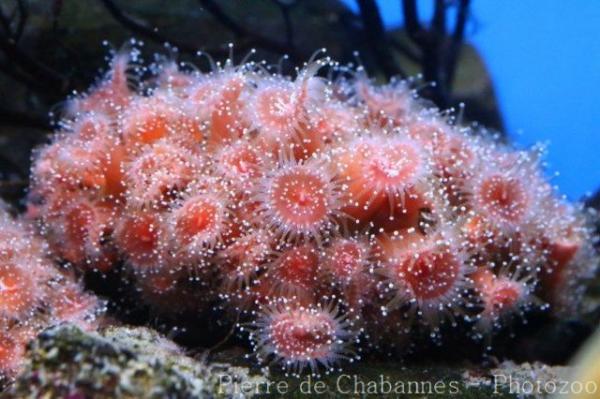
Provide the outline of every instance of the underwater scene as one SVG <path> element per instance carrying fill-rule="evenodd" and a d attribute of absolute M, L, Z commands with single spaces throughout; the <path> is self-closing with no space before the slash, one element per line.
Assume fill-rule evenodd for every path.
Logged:
<path fill-rule="evenodd" d="M 600 83 L 600 3 L 584 1 L 397 0 L 1 0 L 0 5 L 0 398 L 581 398 L 600 398 L 600 157 L 600 123 L 595 89 Z"/>

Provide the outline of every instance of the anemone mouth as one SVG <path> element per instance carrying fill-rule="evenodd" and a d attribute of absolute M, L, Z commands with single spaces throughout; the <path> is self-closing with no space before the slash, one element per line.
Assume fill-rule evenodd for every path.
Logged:
<path fill-rule="evenodd" d="M 378 239 L 381 252 L 378 256 L 383 266 L 382 272 L 388 283 L 391 297 L 389 305 L 391 310 L 401 310 L 418 311 L 425 323 L 434 326 L 439 324 L 447 317 L 452 317 L 456 312 L 460 312 L 461 296 L 461 289 L 466 283 L 465 275 L 472 270 L 467 261 L 467 255 L 461 244 L 460 236 L 453 236 L 457 233 L 452 230 L 443 230 L 424 236 L 417 232 L 395 238 L 390 238 L 385 236 Z"/>
<path fill-rule="evenodd" d="M 482 206 L 492 215 L 503 221 L 516 223 L 521 221 L 526 214 L 529 206 L 529 199 L 526 190 L 521 181 L 513 178 L 509 178 L 499 175 L 494 175 L 483 180 L 479 189 L 479 195 L 481 199 Z"/>
<path fill-rule="evenodd" d="M 178 237 L 182 239 L 184 243 L 188 243 L 194 239 L 199 239 L 204 242 L 208 242 L 216 240 L 219 233 L 220 221 L 220 205 L 203 198 L 197 198 L 185 204 L 182 208 L 178 210 L 176 218 L 176 229 Z"/>
<path fill-rule="evenodd" d="M 368 244 L 349 239 L 340 239 L 333 242 L 328 249 L 322 266 L 326 272 L 330 273 L 334 279 L 344 283 L 348 283 L 355 277 L 364 271 L 368 261 Z"/>
<path fill-rule="evenodd" d="M 405 197 L 411 190 L 418 188 L 427 184 L 427 175 L 429 171 L 429 160 L 421 145 L 411 139 L 397 136 L 391 137 L 382 135 L 369 138 L 357 138 L 350 147 L 354 150 L 344 149 L 340 150 L 338 154 L 337 166 L 340 174 L 348 183 L 349 196 L 351 200 L 348 211 L 360 217 L 371 217 L 387 200 L 391 208 L 396 201 L 403 205 Z"/>
<path fill-rule="evenodd" d="M 428 250 L 415 254 L 415 256 L 400 260 L 396 266 L 396 272 L 400 281 L 404 281 L 411 287 L 411 293 L 415 296 L 417 300 L 426 301 L 445 297 L 451 293 L 460 279 L 461 275 L 462 264 L 460 260 L 448 250 L 441 250 Z"/>
<path fill-rule="evenodd" d="M 291 99 L 293 94 L 289 89 L 272 87 L 274 88 L 266 88 L 259 93 L 257 100 L 257 115 L 262 122 L 274 129 L 288 128 L 290 122 L 290 118 L 293 118 L 296 111 L 295 109 L 295 105 Z"/>
<path fill-rule="evenodd" d="M 328 218 L 328 210 L 327 183 L 321 177 L 302 170 L 296 170 L 289 173 L 278 176 L 273 182 L 271 193 L 271 201 L 274 207 L 274 211 L 278 214 L 279 218 L 287 223 L 303 228 L 309 228 L 309 227 L 322 224 Z"/>
<path fill-rule="evenodd" d="M 289 314 L 280 314 L 272 320 L 269 329 L 269 334 L 276 354 L 290 361 L 307 361 L 325 359 L 334 351 L 333 347 L 336 340 L 336 321 L 326 314 L 311 312 L 294 311 Z"/>
<path fill-rule="evenodd" d="M 257 326 L 253 339 L 259 350 L 259 354 L 274 358 L 282 364 L 285 369 L 292 370 L 297 373 L 301 372 L 305 366 L 309 366 L 315 374 L 319 365 L 325 366 L 328 370 L 340 359 L 352 356 L 352 352 L 346 346 L 354 335 L 351 331 L 352 323 L 338 312 L 337 308 L 332 304 L 328 306 L 324 307 L 310 305 L 306 307 L 301 306 L 285 307 L 281 306 L 265 308 L 262 317 L 258 319 Z"/>
<path fill-rule="evenodd" d="M 315 284 L 317 268 L 319 263 L 319 259 L 317 251 L 311 245 L 301 245 L 303 246 L 289 248 L 282 252 L 271 267 L 273 277 L 275 280 L 276 289 L 281 294 L 286 294 L 284 291 L 292 291 L 287 294 L 295 294 L 303 292 L 311 292 L 311 288 L 313 288 Z"/>
<path fill-rule="evenodd" d="M 338 208 L 343 189 L 334 178 L 329 176 L 328 172 L 318 161 L 311 161 L 304 163 L 291 163 L 283 166 L 274 174 L 265 178 L 256 198 L 260 204 L 260 211 L 267 219 L 269 226 L 282 236 L 286 240 L 303 240 L 314 239 L 321 243 L 325 237 L 328 229 L 336 224 L 336 217 L 343 217 L 342 211 Z"/>
<path fill-rule="evenodd" d="M 201 191 L 187 197 L 174 209 L 167 215 L 166 242 L 169 252 L 174 256 L 173 260 L 178 263 L 196 267 L 203 267 L 208 265 L 207 258 L 223 248 L 225 238 L 232 232 L 234 222 L 229 209 L 229 204 L 227 194 L 220 192 L 207 192 Z"/>
<path fill-rule="evenodd" d="M 250 142 L 242 141 L 223 147 L 217 158 L 218 162 L 219 173 L 232 181 L 240 183 L 247 182 L 259 176 L 261 172 L 263 164 L 263 160 L 252 146 Z"/>
<path fill-rule="evenodd" d="M 414 184 L 422 163 L 418 152 L 412 145 L 399 143 L 391 147 L 377 149 L 372 155 L 366 166 L 368 171 L 367 176 L 371 177 L 376 184 L 381 187 L 387 189 L 403 189 Z"/>
<path fill-rule="evenodd" d="M 255 177 L 258 172 L 257 163 L 258 165 L 258 159 L 256 155 L 249 150 L 242 150 L 235 158 L 231 158 L 228 160 L 230 165 L 234 168 L 235 171 L 241 175 L 247 175 L 251 177 Z"/>

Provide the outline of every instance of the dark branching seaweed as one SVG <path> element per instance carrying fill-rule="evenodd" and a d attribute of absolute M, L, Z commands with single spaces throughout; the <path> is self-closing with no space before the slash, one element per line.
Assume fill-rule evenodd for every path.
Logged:
<path fill-rule="evenodd" d="M 424 27 L 418 18 L 415 0 L 403 0 L 402 5 L 405 17 L 407 31 L 417 50 L 394 38 L 384 27 L 379 8 L 375 0 L 358 0 L 358 14 L 352 16 L 356 23 L 346 25 L 348 36 L 355 37 L 359 35 L 367 39 L 366 57 L 375 61 L 369 66 L 388 78 L 395 76 L 406 77 L 406 73 L 398 60 L 398 53 L 419 64 L 425 80 L 434 83 L 424 94 L 443 108 L 451 104 L 451 85 L 468 17 L 469 0 L 452 1 L 436 0 L 433 22 L 430 28 Z M 29 2 L 25 0 L 14 0 L 13 4 L 0 7 L 0 73 L 4 74 L 44 97 L 54 99 L 62 97 L 73 90 L 68 74 L 38 60 L 19 45 L 29 19 Z M 295 66 L 309 58 L 310 54 L 297 49 L 295 36 L 299 32 L 294 29 L 291 14 L 297 4 L 295 0 L 271 0 L 272 4 L 279 9 L 283 22 L 281 40 L 267 35 L 236 20 L 219 2 L 212 0 L 198 0 L 199 5 L 234 36 L 236 49 L 241 52 L 256 48 L 278 55 L 286 55 Z M 133 34 L 158 44 L 168 43 L 182 53 L 194 56 L 201 50 L 218 58 L 229 55 L 229 49 L 223 47 L 206 49 L 164 35 L 150 23 L 124 10 L 118 2 L 111 0 L 93 0 L 100 3 L 115 21 Z M 23 114 L 14 110 L 2 109 L 0 123 L 2 124 L 50 128 L 45 116 Z M 450 35 L 446 28 L 447 15 L 451 7 L 457 7 L 454 31 Z M 63 2 L 55 1 L 53 7 L 53 19 L 57 20 Z"/>

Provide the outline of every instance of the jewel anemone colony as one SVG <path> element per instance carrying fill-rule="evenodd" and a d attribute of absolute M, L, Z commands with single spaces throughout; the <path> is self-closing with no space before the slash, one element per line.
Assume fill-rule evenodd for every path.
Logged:
<path fill-rule="evenodd" d="M 26 343 L 48 326 L 66 322 L 73 323 L 86 330 L 95 328 L 99 317 L 103 311 L 103 304 L 92 295 L 86 294 L 73 276 L 66 271 L 57 269 L 46 256 L 47 250 L 43 242 L 34 236 L 24 223 L 13 220 L 4 209 L 0 208 L 0 377 L 11 377 L 21 365 Z"/>
<path fill-rule="evenodd" d="M 121 263 L 134 279 L 141 296 L 160 313 L 218 309 L 248 335 L 260 360 L 275 360 L 289 370 L 324 367 L 327 371 L 341 359 L 354 360 L 360 351 L 406 346 L 415 330 L 439 339 L 441 325 L 450 323 L 481 339 L 534 306 L 556 313 L 577 309 L 583 280 L 589 276 L 596 264 L 591 231 L 581 209 L 560 199 L 540 171 L 539 151 L 518 151 L 474 128 L 460 126 L 452 116 L 421 101 L 404 80 L 377 87 L 360 70 L 344 69 L 324 60 L 311 62 L 292 79 L 270 71 L 264 64 L 214 65 L 211 73 L 184 70 L 171 61 L 150 68 L 154 75 L 142 82 L 131 70 L 131 54 L 117 54 L 106 77 L 87 93 L 71 98 L 53 142 L 38 151 L 34 161 L 28 215 L 37 221 L 55 256 L 83 271 L 92 269 L 104 272 Z M 328 67 L 337 78 L 322 78 L 317 74 Z"/>

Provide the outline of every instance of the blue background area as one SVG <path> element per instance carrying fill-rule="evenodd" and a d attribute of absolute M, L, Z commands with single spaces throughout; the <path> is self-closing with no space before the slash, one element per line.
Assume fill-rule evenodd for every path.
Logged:
<path fill-rule="evenodd" d="M 570 199 L 578 199 L 600 187 L 600 0 L 472 0 L 472 20 L 467 31 L 467 40 L 476 46 L 481 53 L 492 77 L 507 131 L 513 141 L 520 146 L 529 146 L 537 142 L 549 143 L 548 173 L 561 172 L 553 180 Z M 394 28 L 402 23 L 400 0 L 378 0 L 386 25 Z M 430 18 L 433 0 L 418 0 L 420 19 Z M 355 0 L 344 0 L 348 4 L 356 10 Z"/>

